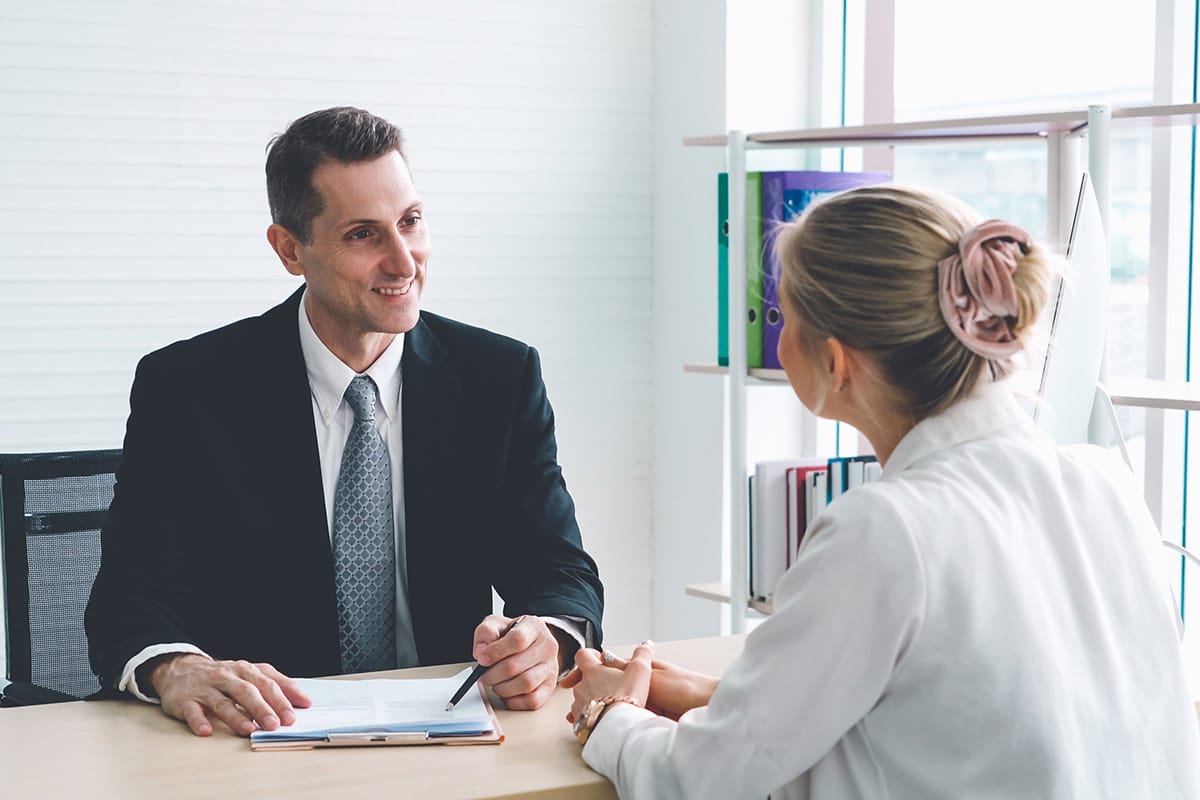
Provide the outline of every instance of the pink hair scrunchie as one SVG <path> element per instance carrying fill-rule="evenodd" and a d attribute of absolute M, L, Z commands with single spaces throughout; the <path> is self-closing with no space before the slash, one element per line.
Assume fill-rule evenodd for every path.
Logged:
<path fill-rule="evenodd" d="M 971 351 L 988 359 L 1004 359 L 1019 352 L 1022 346 L 1013 333 L 1011 325 L 1018 312 L 1017 294 L 1012 277 L 1021 256 L 1031 250 L 1033 242 L 1029 234 L 1020 227 L 995 218 L 983 222 L 966 232 L 960 240 L 957 252 L 938 262 L 939 304 L 944 319 L 956 337 Z"/>

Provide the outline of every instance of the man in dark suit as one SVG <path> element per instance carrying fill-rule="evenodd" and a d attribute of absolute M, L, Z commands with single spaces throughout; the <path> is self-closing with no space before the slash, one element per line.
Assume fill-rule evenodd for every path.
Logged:
<path fill-rule="evenodd" d="M 585 551 L 556 458 L 554 423 L 535 350 L 519 342 L 419 310 L 430 247 L 423 207 L 408 170 L 400 129 L 360 109 L 334 108 L 303 116 L 271 144 L 266 166 L 272 218 L 267 237 L 288 272 L 303 277 L 306 285 L 270 311 L 148 354 L 138 366 L 115 496 L 103 534 L 103 556 L 86 617 L 92 664 L 106 686 L 155 701 L 201 736 L 219 719 L 239 734 L 292 722 L 293 708 L 309 702 L 289 678 L 477 659 L 490 668 L 483 678 L 511 708 L 537 708 L 546 700 L 579 645 L 599 646 L 603 591 L 594 563 Z M 505 600 L 505 615 L 490 615 L 493 586 Z"/>

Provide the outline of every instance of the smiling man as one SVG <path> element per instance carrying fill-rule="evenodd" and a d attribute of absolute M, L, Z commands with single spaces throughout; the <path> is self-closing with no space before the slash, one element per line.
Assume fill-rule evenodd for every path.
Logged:
<path fill-rule="evenodd" d="M 474 660 L 490 667 L 483 678 L 512 709 L 542 705 L 580 645 L 599 646 L 604 589 L 584 548 L 557 460 L 553 421 L 536 351 L 520 342 L 420 310 L 431 247 L 424 207 L 412 181 L 399 128 L 363 110 L 343 107 L 318 111 L 296 120 L 270 145 L 266 170 L 272 220 L 266 236 L 287 271 L 304 279 L 304 286 L 268 312 L 150 353 L 138 366 L 115 496 L 103 534 L 103 555 L 86 618 L 92 664 L 107 688 L 156 702 L 199 735 L 209 735 L 218 719 L 239 735 L 291 722 L 293 707 L 309 703 L 289 678 Z M 504 615 L 490 615 L 493 586 L 505 601 Z M 523 619 L 502 637 L 511 618 Z"/>

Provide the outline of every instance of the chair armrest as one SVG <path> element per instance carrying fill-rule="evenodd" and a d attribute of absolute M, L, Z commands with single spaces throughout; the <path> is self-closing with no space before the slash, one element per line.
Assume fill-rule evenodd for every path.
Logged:
<path fill-rule="evenodd" d="M 8 707 L 36 705 L 75 701 L 81 699 L 71 695 L 23 681 L 10 683 L 0 690 L 0 706 Z"/>

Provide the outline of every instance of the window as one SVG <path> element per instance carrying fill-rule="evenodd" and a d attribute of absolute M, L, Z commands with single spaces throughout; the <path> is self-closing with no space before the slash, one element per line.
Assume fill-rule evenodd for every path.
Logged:
<path fill-rule="evenodd" d="M 1195 0 L 1129 3 L 1118 0 L 1012 0 L 983 23 L 975 7 L 951 0 L 894 1 L 894 120 L 928 120 L 1081 109 L 1093 104 L 1128 106 L 1196 102 L 1197 53 Z M 1114 128 L 1111 142 L 1109 235 L 1112 277 L 1110 301 L 1109 376 L 1188 380 L 1200 356 L 1195 337 L 1193 286 L 1196 154 L 1194 128 Z M 933 186 L 961 196 L 984 213 L 1010 219 L 1046 238 L 1046 147 L 993 142 L 895 148 L 894 173 L 899 180 Z M 1187 492 L 1187 476 L 1200 474 L 1200 440 L 1194 441 L 1187 412 L 1119 408 L 1119 420 L 1146 489 L 1147 498 L 1167 538 L 1187 542 L 1186 518 L 1200 518 L 1200 491 Z M 1191 595 L 1187 594 L 1186 568 L 1178 558 L 1165 556 L 1172 563 L 1185 613 L 1200 619 L 1200 589 L 1193 574 Z M 893 0 L 883 0 L 881 7 L 893 9 Z"/>

